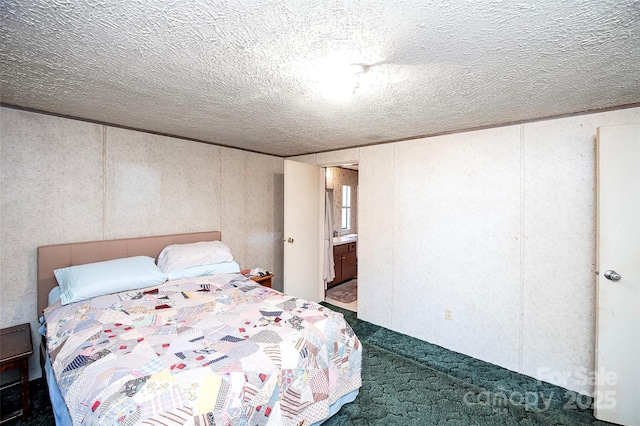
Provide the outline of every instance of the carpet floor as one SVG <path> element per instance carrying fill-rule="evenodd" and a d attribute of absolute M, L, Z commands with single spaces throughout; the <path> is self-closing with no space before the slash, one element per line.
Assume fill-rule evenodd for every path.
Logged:
<path fill-rule="evenodd" d="M 328 426 L 347 425 L 558 425 L 602 425 L 611 424 L 594 419 L 591 399 L 555 385 L 548 384 L 483 361 L 359 320 L 356 313 L 323 303 L 332 309 L 342 313 L 354 330 L 364 347 L 363 366 L 363 385 L 357 399 L 344 407 L 324 424 Z"/>
<path fill-rule="evenodd" d="M 326 305 L 343 314 L 362 342 L 364 350 L 362 375 L 363 385 L 357 399 L 343 408 L 323 424 L 328 426 L 349 425 L 556 425 L 608 425 L 594 418 L 590 399 L 567 390 L 505 369 L 389 330 L 358 319 L 355 313 L 322 302 Z M 5 424 L 42 426 L 55 424 L 44 381 L 38 379 L 31 382 L 32 417 L 25 423 L 18 419 Z M 2 391 L 0 410 L 5 413 L 15 410 L 20 404 L 19 388 Z"/>

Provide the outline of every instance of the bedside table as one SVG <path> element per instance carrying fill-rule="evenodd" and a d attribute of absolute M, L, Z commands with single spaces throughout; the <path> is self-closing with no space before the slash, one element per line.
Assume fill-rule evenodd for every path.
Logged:
<path fill-rule="evenodd" d="M 249 278 L 265 287 L 272 288 L 272 278 L 274 277 L 273 273 L 265 276 L 251 276 L 247 278 Z"/>
<path fill-rule="evenodd" d="M 28 420 L 30 407 L 29 398 L 29 372 L 28 361 L 29 357 L 33 352 L 31 337 L 30 324 L 27 323 L 12 327 L 0 329 L 0 372 L 19 368 L 21 371 L 21 380 L 4 385 L 0 389 L 4 389 L 16 385 L 21 384 L 22 390 L 22 409 L 0 419 L 1 422 L 16 418 L 22 415 L 24 421 Z"/>

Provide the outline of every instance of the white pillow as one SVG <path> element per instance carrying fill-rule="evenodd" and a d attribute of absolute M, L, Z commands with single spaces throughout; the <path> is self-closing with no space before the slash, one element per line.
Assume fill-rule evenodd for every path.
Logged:
<path fill-rule="evenodd" d="M 152 286 L 162 284 L 167 280 L 167 276 L 156 266 L 153 258 L 146 256 L 134 256 L 136 257 L 125 258 L 55 269 L 54 273 L 61 289 L 60 300 L 63 305 L 103 295 Z"/>
<path fill-rule="evenodd" d="M 222 262 L 214 264 L 194 266 L 186 268 L 173 270 L 168 272 L 167 273 L 169 280 L 177 280 L 181 279 L 222 274 L 227 274 L 240 273 L 240 268 L 237 262 L 233 261 L 228 262 Z"/>
<path fill-rule="evenodd" d="M 163 249 L 158 258 L 158 266 L 162 272 L 167 273 L 173 270 L 188 268 L 194 266 L 207 265 L 233 261 L 233 257 L 228 247 L 219 241 L 209 241 L 187 244 L 175 244 L 167 246 Z"/>

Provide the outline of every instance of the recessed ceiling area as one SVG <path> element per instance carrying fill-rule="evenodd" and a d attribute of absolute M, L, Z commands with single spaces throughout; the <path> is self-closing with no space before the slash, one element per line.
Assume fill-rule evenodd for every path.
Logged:
<path fill-rule="evenodd" d="M 6 0 L 0 3 L 2 42 L 0 49 L 0 100 L 3 104 L 175 136 L 285 157 L 628 105 L 640 104 L 640 2 L 636 0 L 457 1 L 387 0 L 347 1 L 261 0 L 249 1 L 123 1 Z"/>

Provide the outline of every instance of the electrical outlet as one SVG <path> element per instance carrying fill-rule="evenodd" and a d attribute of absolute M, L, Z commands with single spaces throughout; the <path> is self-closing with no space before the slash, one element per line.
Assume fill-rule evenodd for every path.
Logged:
<path fill-rule="evenodd" d="M 449 308 L 445 308 L 445 319 L 448 320 L 453 320 L 453 310 Z"/>

